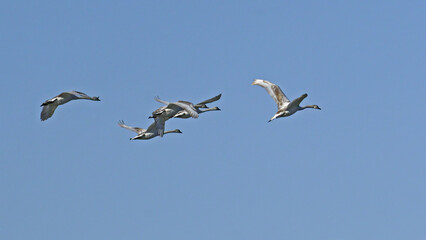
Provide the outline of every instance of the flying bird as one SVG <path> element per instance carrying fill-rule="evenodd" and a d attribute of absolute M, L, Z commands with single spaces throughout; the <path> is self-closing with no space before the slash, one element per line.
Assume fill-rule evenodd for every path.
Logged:
<path fill-rule="evenodd" d="M 166 105 L 162 107 L 155 110 L 149 118 L 154 118 L 155 122 L 156 128 L 158 131 L 158 135 L 163 138 L 165 122 L 166 121 L 171 118 L 175 115 L 180 111 L 182 110 L 186 110 L 190 116 L 194 118 L 198 118 L 198 114 L 196 110 L 194 105 L 192 103 L 185 101 L 170 102 L 164 101 L 156 97 L 155 100 Z"/>
<path fill-rule="evenodd" d="M 198 114 L 194 105 L 190 102 L 185 101 L 169 102 L 159 99 L 159 97 L 156 97 L 155 100 L 166 105 L 154 111 L 150 117 L 151 118 L 155 118 L 160 117 L 165 119 L 163 120 L 167 120 L 171 118 L 180 111 L 184 110 L 188 112 L 189 115 L 193 118 L 198 118 Z"/>
<path fill-rule="evenodd" d="M 200 114 L 209 111 L 218 111 L 222 110 L 218 107 L 217 107 L 207 108 L 209 107 L 205 104 L 210 103 L 216 101 L 220 99 L 222 94 L 219 94 L 219 95 L 199 103 L 195 104 L 194 107 L 198 114 Z M 191 116 L 188 111 L 184 110 L 181 110 L 172 117 L 175 118 L 179 118 L 186 119 L 191 117 Z M 201 108 L 205 108 L 206 109 L 201 109 Z"/>
<path fill-rule="evenodd" d="M 311 108 L 321 110 L 320 106 L 314 105 L 308 105 L 303 107 L 299 106 L 302 101 L 309 95 L 305 93 L 291 102 L 282 91 L 279 86 L 272 83 L 268 81 L 259 79 L 255 79 L 251 85 L 257 85 L 262 87 L 266 89 L 266 90 L 276 103 L 278 108 L 278 110 L 274 116 L 267 122 L 269 122 L 277 118 L 286 117 L 291 115 L 298 111 L 308 108 Z"/>
<path fill-rule="evenodd" d="M 132 140 L 146 140 L 151 139 L 157 136 L 159 136 L 157 126 L 155 122 L 151 124 L 148 128 L 149 129 L 138 128 L 140 127 L 134 127 L 126 125 L 125 124 L 123 120 L 120 120 L 117 124 L 121 127 L 137 133 L 138 135 L 132 138 L 129 139 Z M 175 133 L 183 133 L 178 129 L 176 129 L 174 130 L 166 131 L 162 134 Z M 163 128 L 164 130 L 164 125 Z"/>
<path fill-rule="evenodd" d="M 58 95 L 51 99 L 47 100 L 43 103 L 41 105 L 43 108 L 40 116 L 41 120 L 42 121 L 46 120 L 51 117 L 56 109 L 59 105 L 62 105 L 72 100 L 83 99 L 91 100 L 96 101 L 100 101 L 99 97 L 91 97 L 87 95 L 84 93 L 76 91 L 72 91 L 68 92 L 64 92 Z"/>

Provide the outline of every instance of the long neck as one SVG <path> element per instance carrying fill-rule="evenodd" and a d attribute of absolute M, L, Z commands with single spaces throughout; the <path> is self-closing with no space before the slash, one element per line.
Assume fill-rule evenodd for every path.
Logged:
<path fill-rule="evenodd" d="M 81 99 L 84 99 L 96 101 L 100 101 L 99 98 L 100 97 L 96 97 L 84 96 L 85 97 L 81 97 Z"/>
<path fill-rule="evenodd" d="M 178 129 L 173 130 L 165 131 L 164 134 L 173 133 L 180 133 L 180 130 Z"/>
<path fill-rule="evenodd" d="M 214 108 L 200 109 L 199 108 L 199 113 L 201 113 L 209 111 L 215 111 L 220 110 L 216 107 L 212 107 Z"/>
<path fill-rule="evenodd" d="M 95 99 L 89 96 L 80 96 L 75 99 L 82 99 L 93 100 Z"/>
<path fill-rule="evenodd" d="M 300 107 L 299 110 L 302 110 L 308 108 L 315 108 L 315 105 L 308 105 L 306 106 Z"/>

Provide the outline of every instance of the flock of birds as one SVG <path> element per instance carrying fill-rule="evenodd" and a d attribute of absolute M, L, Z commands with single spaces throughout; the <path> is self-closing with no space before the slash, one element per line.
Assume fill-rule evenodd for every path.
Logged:
<path fill-rule="evenodd" d="M 165 131 L 165 122 L 172 118 L 179 118 L 183 119 L 192 118 L 198 118 L 199 114 L 210 111 L 220 111 L 220 108 L 216 107 L 209 108 L 207 104 L 217 101 L 221 98 L 221 93 L 219 95 L 196 104 L 187 101 L 167 102 L 156 97 L 155 100 L 165 105 L 155 110 L 149 118 L 154 118 L 154 121 L 147 129 L 125 125 L 124 121 L 120 120 L 117 124 L 121 127 L 137 133 L 137 136 L 130 138 L 132 140 L 142 140 L 151 139 L 157 136 L 163 137 L 164 134 L 173 133 L 183 133 L 178 129 Z M 309 105 L 301 107 L 300 104 L 308 95 L 306 93 L 297 98 L 292 101 L 290 101 L 282 91 L 279 86 L 265 80 L 255 79 L 252 84 L 260 86 L 264 88 L 277 104 L 278 110 L 272 118 L 267 122 L 269 122 L 277 118 L 286 117 L 292 115 L 296 112 L 307 108 L 311 108 L 321 110 L 321 108 L 316 105 Z M 40 119 L 43 121 L 51 117 L 58 106 L 66 103 L 72 100 L 85 99 L 95 101 L 100 101 L 99 97 L 91 97 L 82 92 L 74 91 L 64 92 L 48 100 L 41 104 L 42 110 Z"/>

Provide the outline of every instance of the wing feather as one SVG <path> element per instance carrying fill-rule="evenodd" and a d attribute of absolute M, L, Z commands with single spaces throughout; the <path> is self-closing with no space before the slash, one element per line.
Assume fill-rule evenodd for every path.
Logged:
<path fill-rule="evenodd" d="M 169 102 L 159 99 L 158 95 L 157 97 L 154 98 L 155 100 L 166 105 L 169 105 Z"/>
<path fill-rule="evenodd" d="M 278 107 L 278 109 L 280 109 L 286 105 L 288 105 L 290 102 L 286 95 L 283 93 L 279 86 L 272 83 L 268 81 L 259 79 L 255 79 L 252 84 L 253 85 L 257 85 L 263 87 L 274 100 L 276 103 Z"/>
<path fill-rule="evenodd" d="M 306 93 L 304 94 L 299 97 L 295 99 L 290 103 L 289 102 L 288 109 L 297 108 L 300 104 L 308 95 Z"/>
<path fill-rule="evenodd" d="M 195 105 L 197 107 L 199 105 L 203 105 L 205 104 L 214 102 L 219 100 L 220 99 L 222 94 L 220 94 L 212 98 L 206 100 Z"/>
<path fill-rule="evenodd" d="M 161 137 L 163 137 L 164 133 L 165 125 L 165 119 L 162 117 L 156 117 L 154 123 L 150 125 L 147 131 L 149 132 L 153 132 L 153 133 L 157 132 L 157 134 Z"/>
<path fill-rule="evenodd" d="M 40 117 L 42 121 L 46 120 L 52 116 L 58 105 L 58 104 L 54 103 L 51 103 L 44 105 L 42 110 L 41 115 Z"/>
<path fill-rule="evenodd" d="M 121 127 L 137 133 L 140 134 L 145 132 L 146 130 L 142 128 L 134 127 L 126 125 L 125 125 L 123 120 L 120 120 L 118 123 L 119 126 Z"/>

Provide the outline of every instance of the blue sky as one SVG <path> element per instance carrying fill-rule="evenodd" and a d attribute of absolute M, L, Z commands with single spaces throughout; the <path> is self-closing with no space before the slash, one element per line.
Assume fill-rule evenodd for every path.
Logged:
<path fill-rule="evenodd" d="M 0 239 L 7 239 L 274 239 L 422 239 L 426 234 L 426 208 L 425 115 L 426 38 L 425 21 L 426 3 L 422 1 L 163 1 L 2 1 L 0 10 L 1 48 L 0 64 L 1 94 L 0 193 Z M 180 128 L 183 134 L 172 134 L 146 141 L 128 141 L 134 134 L 117 126 L 117 121 L 123 119 L 128 125 L 147 127 L 151 122 L 148 116 L 161 105 L 152 99 L 157 95 L 168 101 L 184 100 L 198 102 L 223 93 L 222 99 L 211 105 L 220 107 L 222 111 L 203 114 L 199 119 L 174 119 L 167 122 L 166 129 Z M 276 105 L 262 88 L 250 85 L 254 78 L 263 78 L 278 84 L 290 99 L 309 93 L 303 104 L 318 104 L 323 111 L 307 110 L 267 123 L 276 111 Z M 75 101 L 59 107 L 51 119 L 40 122 L 40 103 L 62 92 L 76 90 L 101 98 L 101 102 Z"/>

